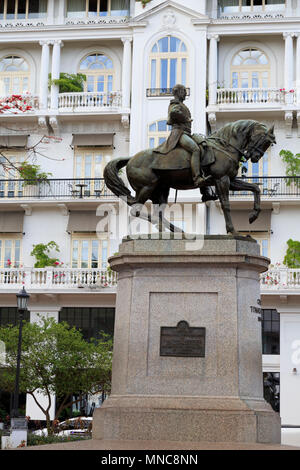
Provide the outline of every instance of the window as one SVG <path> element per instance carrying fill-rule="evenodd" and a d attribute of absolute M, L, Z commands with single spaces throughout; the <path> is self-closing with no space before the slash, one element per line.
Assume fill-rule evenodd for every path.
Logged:
<path fill-rule="evenodd" d="M 2 0 L 0 3 L 0 19 L 11 20 L 20 19 L 43 18 L 47 16 L 47 0 Z"/>
<path fill-rule="evenodd" d="M 275 355 L 280 354 L 280 317 L 276 309 L 262 309 L 262 336 L 263 354 Z"/>
<path fill-rule="evenodd" d="M 240 51 L 233 59 L 231 67 L 231 84 L 232 88 L 268 88 L 270 80 L 270 69 L 269 60 L 264 52 L 254 48 L 247 48 Z"/>
<path fill-rule="evenodd" d="M 13 166 L 25 160 L 25 155 L 22 153 L 20 153 L 5 151 L 1 157 L 0 155 L 0 198 L 9 197 L 7 198 L 22 197 L 23 193 L 23 188 L 21 180 L 17 181 L 20 177 L 19 173 Z"/>
<path fill-rule="evenodd" d="M 0 95 L 5 96 L 13 94 L 22 94 L 28 92 L 29 86 L 30 73 L 28 64 L 24 58 L 17 56 L 8 56 L 0 59 Z"/>
<path fill-rule="evenodd" d="M 101 331 L 113 337 L 114 329 L 115 308 L 79 308 L 63 307 L 59 314 L 59 322 L 66 321 L 71 327 L 81 328 L 84 339 L 89 340 L 92 338 L 99 338 Z"/>
<path fill-rule="evenodd" d="M 0 233 L 0 268 L 19 268 L 21 263 L 21 236 L 15 236 L 15 237 L 10 234 L 5 235 Z"/>
<path fill-rule="evenodd" d="M 72 252 L 71 256 L 72 262 L 72 268 L 83 268 L 88 269 L 95 268 L 105 269 L 107 268 L 108 248 L 108 239 L 98 239 L 95 233 L 91 234 L 83 233 L 85 234 L 73 234 L 72 239 Z"/>
<path fill-rule="evenodd" d="M 218 4 L 219 6 L 219 12 L 222 14 L 230 14 L 240 12 L 254 12 L 261 11 L 270 12 L 274 11 L 276 12 L 285 10 L 285 0 L 219 0 Z"/>
<path fill-rule="evenodd" d="M 161 120 L 153 123 L 149 125 L 148 130 L 148 138 L 149 146 L 150 148 L 154 148 L 163 143 L 168 137 L 171 130 L 171 126 L 168 126 L 166 120 Z"/>
<path fill-rule="evenodd" d="M 166 36 L 156 42 L 152 48 L 150 56 L 150 89 L 159 89 L 163 90 L 172 89 L 178 82 L 186 86 L 188 79 L 187 75 L 188 71 L 188 55 L 186 45 L 178 38 L 171 36 Z"/>
<path fill-rule="evenodd" d="M 107 16 L 129 16 L 130 6 L 130 0 L 68 0 L 67 17 L 72 18 L 96 17 Z"/>
<path fill-rule="evenodd" d="M 13 326 L 19 325 L 19 315 L 17 307 L 0 307 L 0 325 L 2 326 L 11 325 L 15 325 Z M 25 310 L 24 315 L 24 320 L 26 321 L 30 321 L 30 312 Z"/>
<path fill-rule="evenodd" d="M 105 55 L 96 53 L 87 56 L 80 62 L 79 72 L 86 75 L 85 88 L 85 92 L 112 92 L 114 84 L 114 71 L 113 64 L 112 60 Z"/>
<path fill-rule="evenodd" d="M 84 196 L 100 196 L 104 189 L 103 172 L 106 165 L 111 158 L 111 149 L 107 149 L 103 148 L 99 149 L 80 148 L 78 147 L 75 152 L 74 165 L 74 178 L 86 178 L 84 182 L 85 186 L 83 192 Z"/>

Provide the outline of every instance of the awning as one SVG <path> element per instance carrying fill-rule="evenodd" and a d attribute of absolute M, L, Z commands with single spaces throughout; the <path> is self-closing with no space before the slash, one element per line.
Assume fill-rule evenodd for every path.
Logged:
<path fill-rule="evenodd" d="M 0 232 L 3 233 L 22 233 L 23 231 L 23 226 L 24 212 L 19 212 L 15 211 L 17 212 L 0 212 Z"/>
<path fill-rule="evenodd" d="M 272 209 L 262 210 L 257 220 L 251 224 L 249 222 L 249 218 L 250 210 L 232 210 L 231 212 L 233 224 L 237 231 L 254 232 L 265 232 L 270 231 L 271 227 L 271 217 Z"/>
<path fill-rule="evenodd" d="M 113 138 L 115 134 L 113 133 L 108 134 L 106 133 L 101 134 L 97 133 L 99 134 L 73 134 L 72 144 L 70 145 L 74 146 L 87 147 L 87 146 L 94 147 L 113 147 Z"/>
<path fill-rule="evenodd" d="M 96 211 L 71 211 L 69 215 L 68 225 L 67 228 L 67 232 L 96 232 L 97 225 L 103 217 L 96 215 Z"/>
<path fill-rule="evenodd" d="M 28 134 L 24 135 L 0 135 L 0 148 L 5 147 L 3 148 L 18 147 L 26 147 L 27 145 L 28 138 Z"/>

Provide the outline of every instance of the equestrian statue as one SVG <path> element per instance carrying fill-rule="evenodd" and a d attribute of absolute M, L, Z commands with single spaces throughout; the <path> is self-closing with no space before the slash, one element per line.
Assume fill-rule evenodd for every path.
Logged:
<path fill-rule="evenodd" d="M 237 177 L 242 161 L 249 160 L 256 164 L 263 156 L 269 147 L 276 142 L 274 134 L 274 126 L 269 129 L 263 124 L 253 120 L 241 120 L 227 124 L 219 130 L 207 137 L 191 133 L 191 127 L 192 121 L 190 111 L 184 103 L 186 96 L 186 88 L 182 85 L 176 85 L 172 91 L 174 96 L 169 105 L 167 124 L 171 126 L 172 130 L 167 140 L 157 148 L 144 150 L 131 157 L 114 159 L 105 166 L 104 177 L 107 187 L 117 196 L 126 200 L 127 204 L 132 207 L 131 214 L 137 217 L 143 218 L 156 225 L 161 232 L 166 227 L 172 232 L 183 232 L 166 220 L 163 211 L 167 204 L 171 188 L 178 190 L 190 190 L 199 188 L 202 195 L 202 202 L 219 199 L 225 218 L 227 234 L 238 235 L 233 226 L 230 210 L 229 191 L 251 191 L 254 195 L 254 207 L 249 216 L 249 222 L 253 223 L 258 217 L 260 212 L 260 190 L 258 185 L 246 182 L 243 178 Z M 150 199 L 155 206 L 159 208 L 154 218 L 142 213 L 142 206 Z M 126 166 L 127 179 L 136 193 L 134 197 L 119 175 L 120 170 Z M 214 188 L 216 195 L 210 189 Z"/>

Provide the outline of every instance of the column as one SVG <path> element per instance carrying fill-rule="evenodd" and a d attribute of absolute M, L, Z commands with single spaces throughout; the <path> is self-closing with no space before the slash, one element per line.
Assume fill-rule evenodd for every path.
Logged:
<path fill-rule="evenodd" d="M 296 94 L 296 104 L 299 105 L 300 105 L 300 33 L 296 33 L 295 35 L 297 39 L 296 52 L 296 84 L 295 88 Z"/>
<path fill-rule="evenodd" d="M 284 72 L 285 70 L 284 77 L 285 77 L 284 81 L 284 85 L 285 89 L 287 92 L 293 88 L 294 73 L 293 72 L 293 37 L 294 33 L 283 33 L 283 35 L 285 42 L 285 65 Z"/>
<path fill-rule="evenodd" d="M 63 42 L 60 40 L 55 40 L 54 43 L 53 47 L 52 62 L 52 80 L 57 79 L 59 79 L 60 75 L 60 71 L 61 51 L 61 47 L 63 47 Z M 56 110 L 58 109 L 58 103 L 59 87 L 55 84 L 51 85 L 51 109 Z"/>
<path fill-rule="evenodd" d="M 209 56 L 209 105 L 216 105 L 217 101 L 217 93 L 218 71 L 218 47 L 219 35 L 213 34 L 207 36 L 210 41 Z"/>
<path fill-rule="evenodd" d="M 121 38 L 124 45 L 123 52 L 122 76 L 122 100 L 123 108 L 130 108 L 130 101 L 131 79 L 131 66 L 132 62 L 131 47 L 132 38 Z"/>
<path fill-rule="evenodd" d="M 40 109 L 44 110 L 48 108 L 48 83 L 49 65 L 50 51 L 50 47 L 51 41 L 40 41 L 40 45 L 42 46 L 41 65 L 40 78 Z"/>

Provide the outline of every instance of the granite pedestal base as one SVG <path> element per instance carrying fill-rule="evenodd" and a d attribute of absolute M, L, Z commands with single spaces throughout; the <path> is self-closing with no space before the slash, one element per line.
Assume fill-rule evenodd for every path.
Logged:
<path fill-rule="evenodd" d="M 261 328 L 256 308 L 260 297 L 259 274 L 267 269 L 269 260 L 260 256 L 257 243 L 245 237 L 207 236 L 202 247 L 195 243 L 195 250 L 184 240 L 123 240 L 118 255 L 112 258 L 111 265 L 118 273 L 112 388 L 112 394 L 94 414 L 93 435 L 94 439 L 139 440 L 152 440 L 224 442 L 280 443 L 280 418 L 263 399 Z M 195 357 L 195 346 L 185 358 L 176 352 L 174 356 L 162 355 L 161 336 L 163 327 L 175 328 L 183 322 L 193 328 L 205 328 L 204 357 Z"/>

